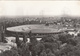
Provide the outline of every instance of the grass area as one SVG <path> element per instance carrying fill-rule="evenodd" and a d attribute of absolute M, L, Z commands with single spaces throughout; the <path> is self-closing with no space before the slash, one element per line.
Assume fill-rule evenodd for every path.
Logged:
<path fill-rule="evenodd" d="M 7 28 L 8 31 L 19 32 L 25 32 L 29 33 L 31 31 L 34 33 L 51 33 L 58 32 L 58 31 L 61 27 L 62 26 L 54 25 L 46 26 L 43 24 L 33 24 L 29 25 L 24 25 L 12 27 Z"/>

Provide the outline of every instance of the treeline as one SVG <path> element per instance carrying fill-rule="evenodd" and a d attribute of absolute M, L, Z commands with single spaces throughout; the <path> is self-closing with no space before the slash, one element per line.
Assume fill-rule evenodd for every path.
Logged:
<path fill-rule="evenodd" d="M 31 37 L 30 39 L 30 43 L 25 43 L 21 41 L 20 41 L 19 45 L 20 44 L 18 47 L 14 47 L 10 50 L 6 50 L 6 51 L 1 53 L 0 56 L 80 56 L 80 35 L 78 35 L 75 39 L 74 36 L 67 34 L 60 34 L 58 35 L 47 35 L 43 37 L 40 41 L 36 41 L 38 40 L 34 37 Z"/>
<path fill-rule="evenodd" d="M 15 26 L 28 24 L 44 24 L 48 21 L 51 21 L 55 18 L 51 17 L 1 17 L 0 20 L 0 24 L 4 24 L 6 27 L 10 27 Z"/>
<path fill-rule="evenodd" d="M 20 17 L 21 16 L 17 17 L 0 17 L 0 23 L 1 25 L 5 25 L 6 27 L 10 27 L 15 26 L 29 24 L 46 24 L 48 22 L 49 23 L 56 24 L 60 23 L 63 24 L 67 23 L 72 24 L 76 24 L 74 23 L 80 24 L 79 21 L 80 23 L 80 18 L 79 20 L 80 17 L 72 17 L 68 16 L 64 17 L 65 16 L 61 17 L 56 16 L 54 17 L 44 17 L 46 16 L 42 17 L 32 16 L 28 16 L 24 17 L 26 16 Z"/>

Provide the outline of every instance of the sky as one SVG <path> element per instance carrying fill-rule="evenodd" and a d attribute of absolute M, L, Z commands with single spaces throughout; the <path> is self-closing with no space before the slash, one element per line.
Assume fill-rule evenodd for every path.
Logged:
<path fill-rule="evenodd" d="M 49 15 L 53 16 L 66 14 L 69 15 L 76 16 L 80 16 L 80 1 L 0 1 L 0 16 L 20 16 L 33 15 Z"/>

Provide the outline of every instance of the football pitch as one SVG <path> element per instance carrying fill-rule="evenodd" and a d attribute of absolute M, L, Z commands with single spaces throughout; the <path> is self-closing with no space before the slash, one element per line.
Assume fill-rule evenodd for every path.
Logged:
<path fill-rule="evenodd" d="M 61 27 L 56 25 L 52 25 L 46 26 L 43 24 L 33 24 L 29 25 L 24 25 L 11 27 L 7 28 L 8 31 L 17 32 L 22 32 L 29 33 L 31 31 L 33 33 L 50 33 L 59 32 L 59 30 Z"/>

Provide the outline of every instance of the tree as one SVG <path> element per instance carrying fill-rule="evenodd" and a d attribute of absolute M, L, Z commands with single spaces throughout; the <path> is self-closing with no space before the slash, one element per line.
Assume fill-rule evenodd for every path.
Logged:
<path fill-rule="evenodd" d="M 42 38 L 41 40 L 44 44 L 46 50 L 48 48 L 53 52 L 58 49 L 60 44 L 54 37 L 55 36 L 49 35 L 47 36 Z"/>
<path fill-rule="evenodd" d="M 60 49 L 58 56 L 59 55 L 68 55 L 68 53 L 73 51 L 73 46 L 69 44 L 67 44 L 67 45 Z"/>
<path fill-rule="evenodd" d="M 59 47 L 57 43 L 53 43 L 45 42 L 44 45 L 45 45 L 45 49 L 49 49 L 53 52 L 59 48 L 57 47 Z"/>
<path fill-rule="evenodd" d="M 54 55 L 50 49 L 47 49 L 47 56 L 55 56 L 55 53 Z"/>
<path fill-rule="evenodd" d="M 21 47 L 20 47 L 22 52 L 22 56 L 30 56 L 30 53 L 29 46 L 27 45 L 28 44 L 23 42 L 21 45 Z"/>
<path fill-rule="evenodd" d="M 43 49 L 44 51 L 45 47 L 43 43 L 41 42 L 39 42 L 35 45 L 33 45 L 33 44 L 29 46 L 29 48 L 32 54 L 32 56 L 38 55 L 39 56 Z"/>
<path fill-rule="evenodd" d="M 14 50 L 7 50 L 0 55 L 4 56 L 19 56 L 18 52 Z"/>
<path fill-rule="evenodd" d="M 59 36 L 59 40 L 63 42 L 61 43 L 67 43 L 67 40 L 73 37 L 69 34 L 60 34 Z"/>
<path fill-rule="evenodd" d="M 77 41 L 73 39 L 69 39 L 68 38 L 67 43 L 72 45 L 75 46 L 77 45 Z"/>
<path fill-rule="evenodd" d="M 55 42 L 55 40 L 53 36 L 49 35 L 44 37 L 41 39 L 41 41 L 46 42 Z"/>
<path fill-rule="evenodd" d="M 40 54 L 39 56 L 47 56 L 47 54 L 45 50 L 43 50 Z"/>

